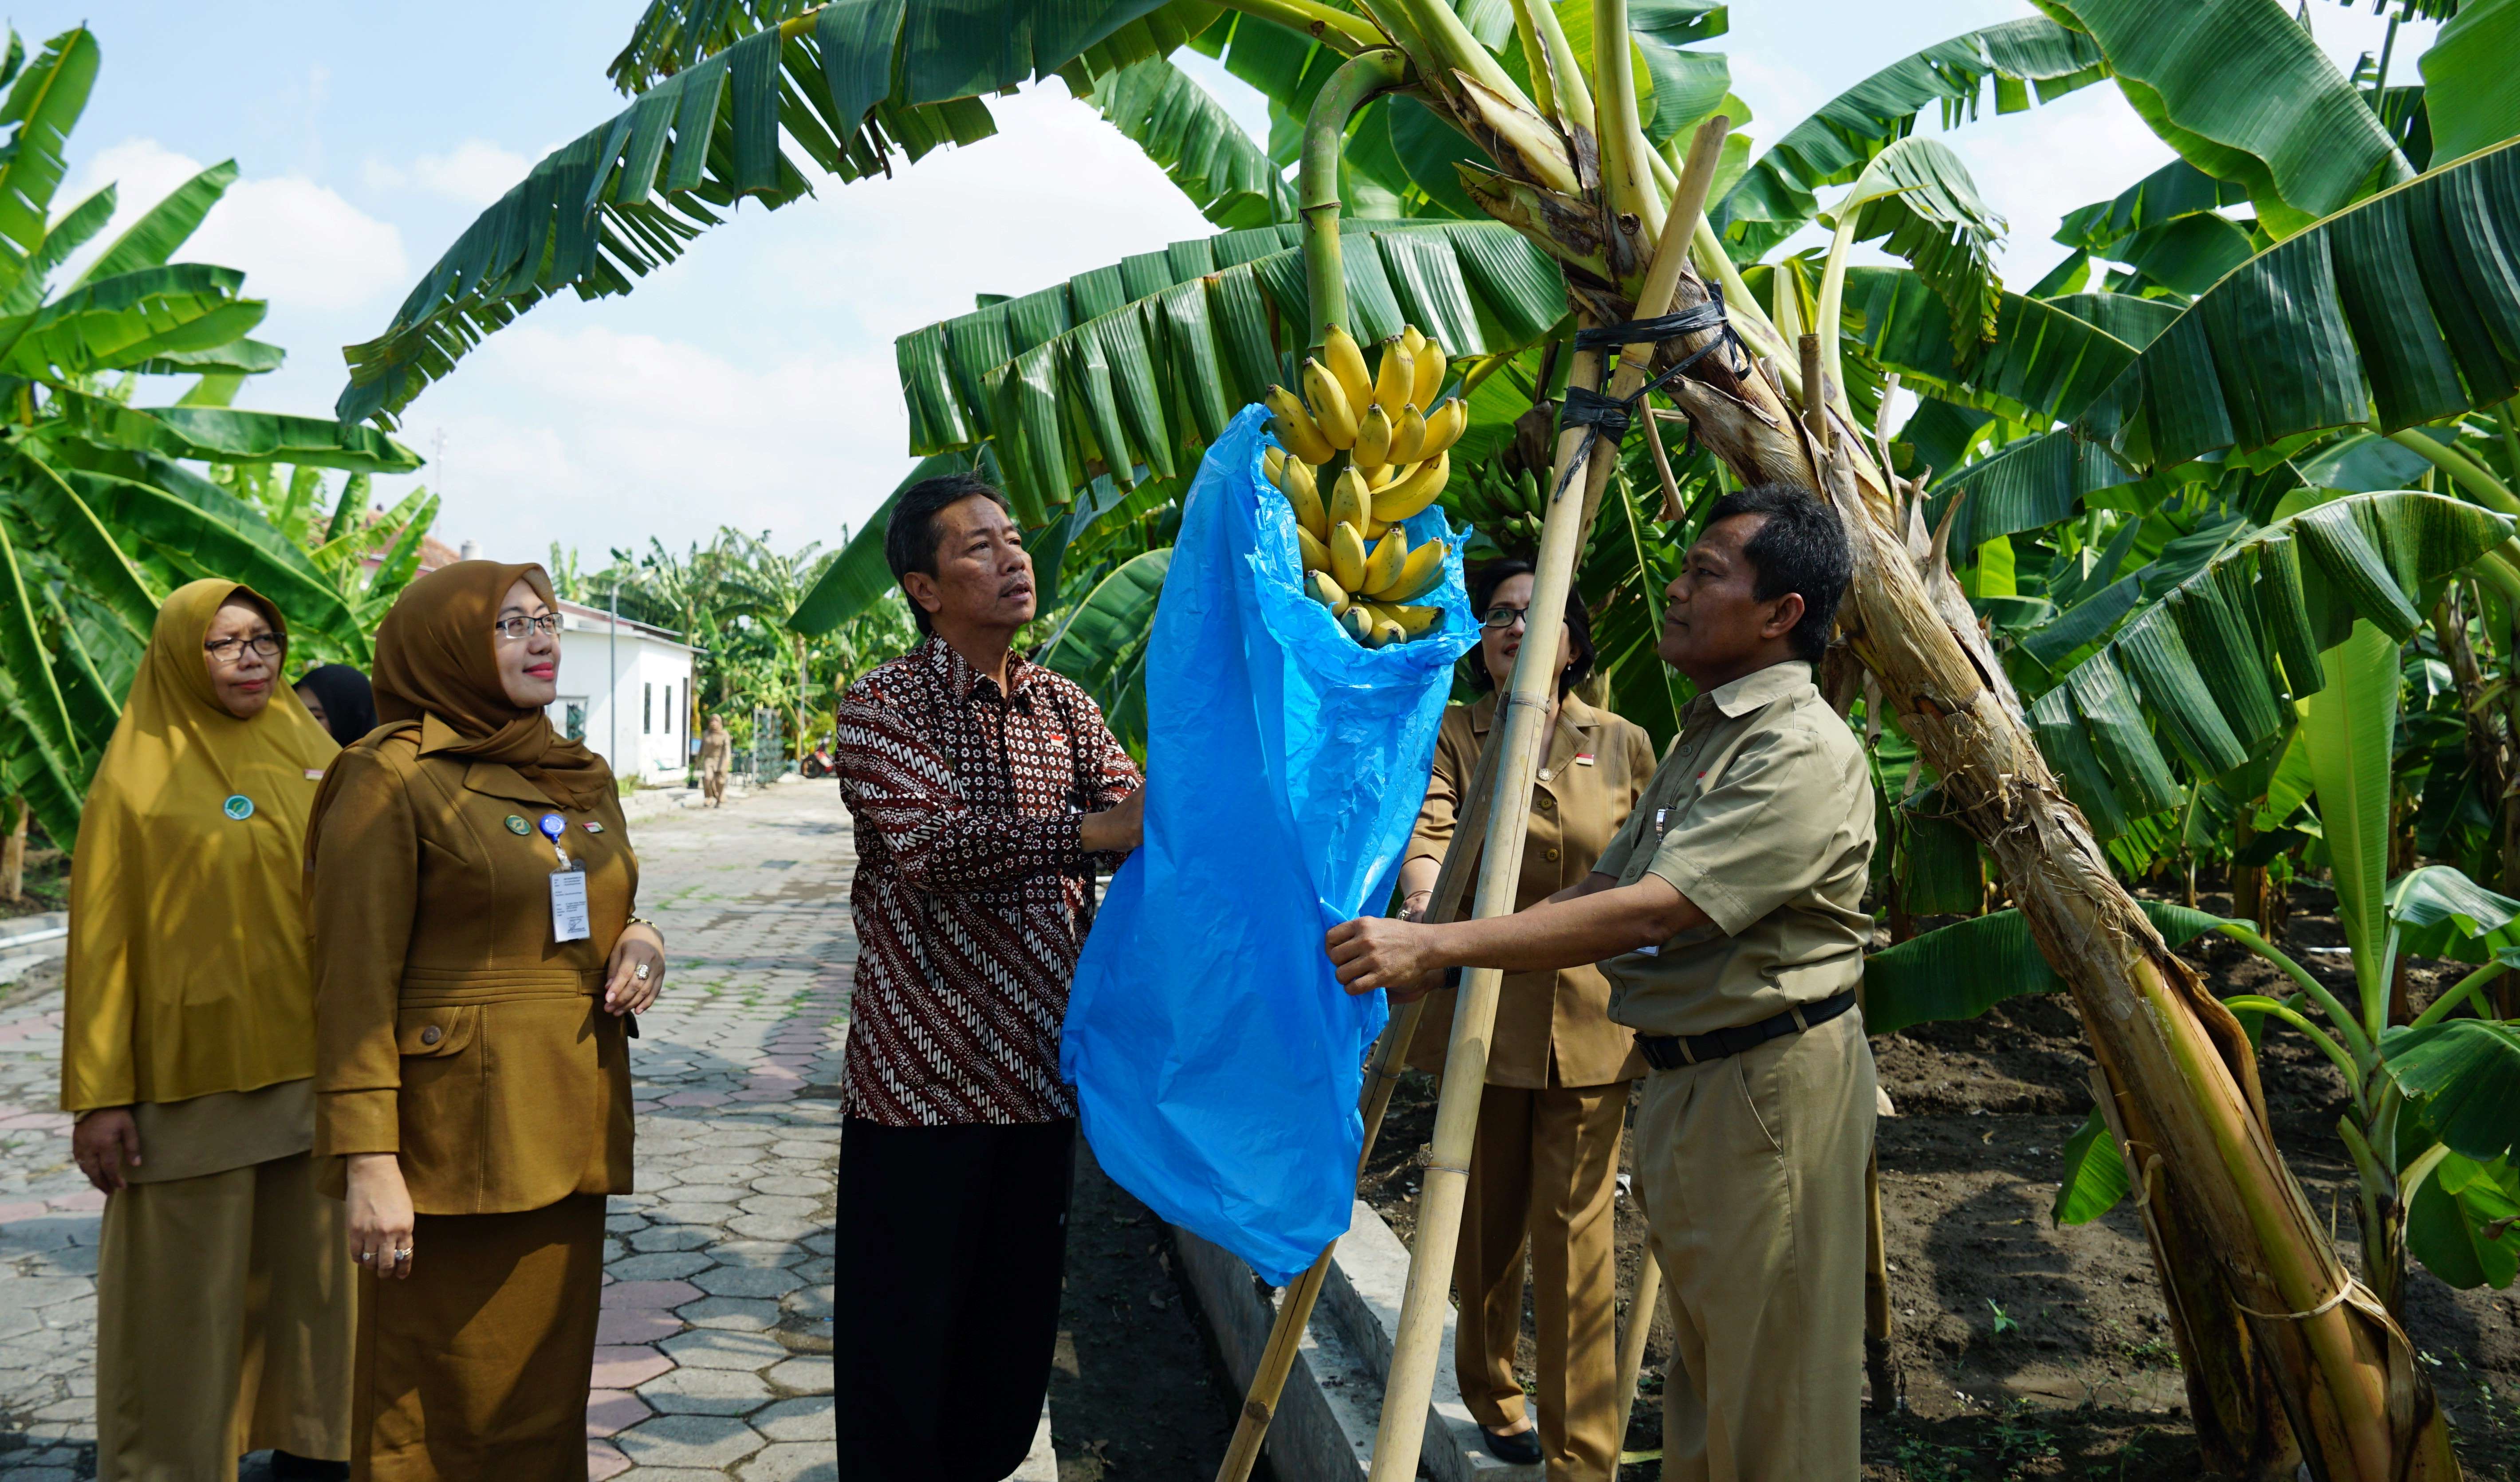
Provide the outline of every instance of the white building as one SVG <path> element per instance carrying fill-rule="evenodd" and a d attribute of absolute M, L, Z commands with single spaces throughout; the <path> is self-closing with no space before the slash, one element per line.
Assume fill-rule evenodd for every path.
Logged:
<path fill-rule="evenodd" d="M 548 714 L 562 734 L 582 740 L 623 778 L 636 777 L 650 786 L 682 782 L 693 753 L 695 650 L 671 632 L 623 617 L 616 623 L 604 609 L 565 600 L 558 605 L 562 617 L 560 694 Z"/>

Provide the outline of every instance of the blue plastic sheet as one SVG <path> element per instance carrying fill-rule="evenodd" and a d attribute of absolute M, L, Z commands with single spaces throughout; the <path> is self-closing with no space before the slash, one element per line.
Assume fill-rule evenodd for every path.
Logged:
<path fill-rule="evenodd" d="M 1077 1089 L 1084 1133 L 1102 1170 L 1163 1217 L 1236 1253 L 1272 1283 L 1286 1283 L 1349 1226 L 1362 1133 L 1357 1106 L 1364 1057 L 1387 1017 L 1382 996 L 1344 994 L 1322 950 L 1328 928 L 1386 905 L 1424 789 L 1454 662 L 1474 641 L 1457 540 L 1441 587 L 1419 601 L 1446 608 L 1435 632 L 1375 651 L 1359 647 L 1303 592 L 1291 511 L 1261 472 L 1268 413 L 1249 406 L 1210 449 L 1193 483 L 1159 603 L 1147 662 L 1149 786 L 1143 843 L 1116 874 L 1077 967 L 1062 1036 L 1061 1072 Z M 1411 544 L 1448 534 L 1440 508 L 1407 521 Z"/>

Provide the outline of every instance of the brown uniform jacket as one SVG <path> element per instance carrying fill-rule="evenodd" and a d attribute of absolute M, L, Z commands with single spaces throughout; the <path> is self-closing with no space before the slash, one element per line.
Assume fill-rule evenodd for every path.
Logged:
<path fill-rule="evenodd" d="M 1568 696 L 1561 704 L 1537 780 L 1514 908 L 1521 910 L 1584 879 L 1629 814 L 1655 767 L 1650 740 L 1636 724 Z M 1636 1078 L 1645 1070 L 1630 1031 L 1608 1019 L 1610 984 L 1596 966 L 1507 974 L 1497 1011 L 1487 1081 L 1493 1085 L 1529 1089 L 1599 1085 Z M 1492 694 L 1469 706 L 1451 706 L 1443 714 L 1429 787 L 1408 854 L 1442 860 L 1498 705 Z M 1456 992 L 1432 993 L 1410 1052 L 1411 1065 L 1440 1072 L 1448 1049 Z"/>
<path fill-rule="evenodd" d="M 417 1212 L 429 1215 L 536 1210 L 574 1193 L 627 1193 L 632 1188 L 632 1106 L 624 1020 L 603 1010 L 600 996 L 608 953 L 634 908 L 639 871 L 616 801 L 608 796 L 591 810 L 562 809 L 509 766 L 430 753 L 460 739 L 432 716 L 420 727 L 341 753 L 337 797 L 319 825 L 309 882 L 316 988 L 318 1156 L 396 1150 Z M 550 877 L 557 864 L 552 844 L 534 827 L 551 812 L 566 821 L 562 843 L 586 868 L 591 936 L 555 944 Z M 344 1166 L 336 1160 L 324 1175 L 338 1193 Z"/>

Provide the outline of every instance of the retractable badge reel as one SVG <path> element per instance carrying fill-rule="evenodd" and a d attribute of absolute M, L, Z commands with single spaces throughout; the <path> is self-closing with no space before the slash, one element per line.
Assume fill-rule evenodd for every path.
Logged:
<path fill-rule="evenodd" d="M 572 860 L 560 842 L 566 823 L 558 813 L 545 814 L 538 822 L 538 830 L 552 844 L 558 865 L 551 876 L 551 907 L 555 941 L 562 943 L 591 937 L 591 921 L 584 866 Z"/>

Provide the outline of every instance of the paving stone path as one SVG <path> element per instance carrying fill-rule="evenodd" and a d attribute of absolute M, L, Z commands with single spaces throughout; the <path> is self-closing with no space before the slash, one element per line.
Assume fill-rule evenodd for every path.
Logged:
<path fill-rule="evenodd" d="M 589 1420 L 590 1482 L 836 1482 L 832 1405 L 832 1228 L 839 1123 L 836 1100 L 845 984 L 855 949 L 845 905 L 852 852 L 846 812 L 830 783 L 776 786 L 713 811 L 682 810 L 632 825 L 643 867 L 642 910 L 666 933 L 673 967 L 663 1003 L 643 1019 L 631 1061 L 640 1093 L 636 1193 L 614 1198 L 608 1224 L 606 1301 Z M 0 1476 L 12 1482 L 70 1482 L 94 1476 L 94 1271 L 102 1200 L 70 1165 L 68 1121 L 56 1105 L 62 1005 L 57 971 L 29 975 L 0 1010 Z M 243 1476 L 265 1475 L 257 1457 Z"/>

